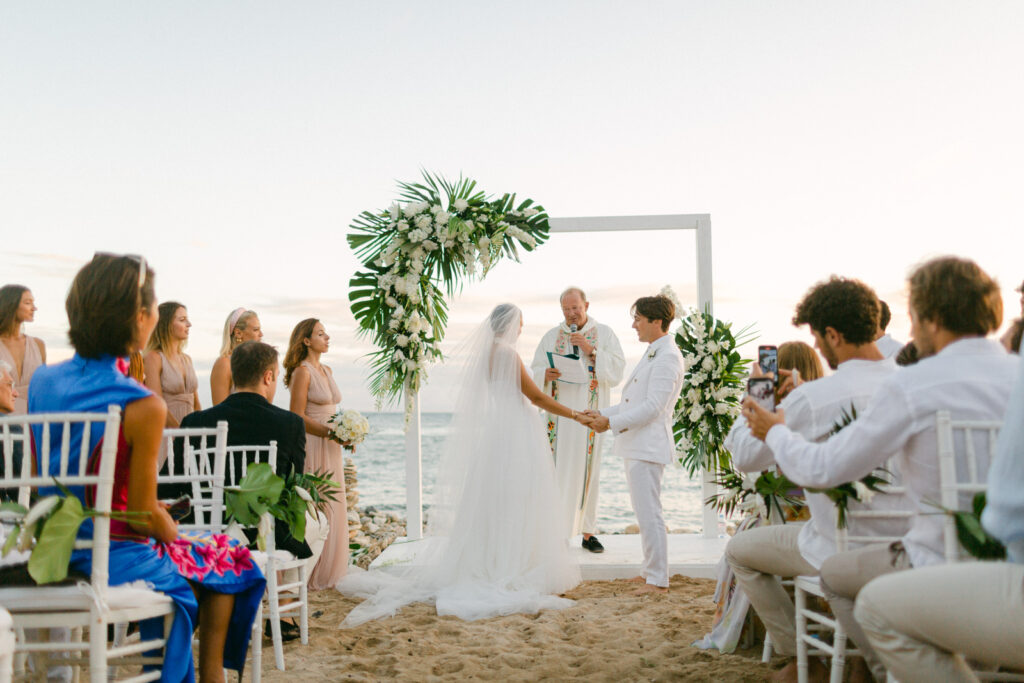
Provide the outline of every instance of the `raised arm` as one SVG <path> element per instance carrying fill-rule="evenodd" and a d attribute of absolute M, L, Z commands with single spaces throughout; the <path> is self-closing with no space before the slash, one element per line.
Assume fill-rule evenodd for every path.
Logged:
<path fill-rule="evenodd" d="M 534 405 L 552 414 L 572 419 L 585 424 L 589 422 L 584 415 L 556 401 L 540 389 L 520 359 L 521 390 L 524 396 Z"/>

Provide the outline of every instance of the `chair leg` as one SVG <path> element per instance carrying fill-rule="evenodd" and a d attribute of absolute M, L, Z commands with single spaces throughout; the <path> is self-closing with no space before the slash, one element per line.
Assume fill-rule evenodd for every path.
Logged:
<path fill-rule="evenodd" d="M 794 588 L 796 633 L 797 669 L 798 683 L 807 683 L 809 675 L 808 670 L 808 646 L 804 638 L 807 633 L 807 619 L 805 614 L 806 606 L 806 594 L 797 584 Z"/>
<path fill-rule="evenodd" d="M 266 573 L 267 583 L 267 597 L 270 610 L 270 620 L 276 667 L 280 670 L 285 670 L 283 650 L 283 643 L 281 635 L 277 570 L 271 560 L 268 564 Z"/>
<path fill-rule="evenodd" d="M 262 672 L 262 649 L 263 627 L 263 606 L 261 601 L 259 604 L 251 638 L 251 679 L 252 683 L 260 683 Z"/>
<path fill-rule="evenodd" d="M 89 649 L 90 683 L 104 683 L 108 680 L 107 657 L 107 623 L 96 612 L 94 607 L 89 629 Z"/>
<path fill-rule="evenodd" d="M 761 663 L 769 663 L 771 659 L 773 647 L 770 634 L 766 632 L 764 642 L 761 659 Z"/>
<path fill-rule="evenodd" d="M 306 570 L 306 564 L 304 563 L 298 567 L 298 578 L 301 585 L 299 590 L 300 610 L 300 641 L 303 645 L 307 645 L 309 640 L 308 635 L 308 594 Z"/>
<path fill-rule="evenodd" d="M 842 683 L 845 663 L 845 653 L 847 637 L 842 625 L 837 619 L 833 639 L 833 653 L 830 677 L 830 683 Z"/>

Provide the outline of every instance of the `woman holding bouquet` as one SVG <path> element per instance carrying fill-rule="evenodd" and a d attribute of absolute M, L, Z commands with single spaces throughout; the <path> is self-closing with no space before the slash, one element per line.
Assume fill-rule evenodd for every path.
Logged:
<path fill-rule="evenodd" d="M 292 333 L 284 362 L 285 374 L 284 383 L 290 392 L 290 410 L 303 418 L 307 435 L 306 448 L 305 472 L 322 472 L 340 485 L 336 500 L 328 503 L 326 512 L 330 530 L 321 555 L 309 578 L 309 589 L 316 590 L 334 587 L 347 571 L 349 556 L 349 535 L 344 477 L 344 463 L 341 445 L 330 438 L 329 418 L 335 413 L 341 396 L 330 368 L 320 362 L 321 355 L 329 349 L 329 338 L 322 323 L 314 318 L 308 318 L 297 324 Z"/>

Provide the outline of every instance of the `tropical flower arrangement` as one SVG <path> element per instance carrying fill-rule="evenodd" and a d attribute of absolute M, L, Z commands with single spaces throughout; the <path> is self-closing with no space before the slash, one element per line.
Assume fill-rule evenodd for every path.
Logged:
<path fill-rule="evenodd" d="M 952 510 L 936 505 L 946 514 L 950 515 L 953 519 L 958 539 L 961 546 L 970 556 L 980 560 L 1004 560 L 1007 555 L 1007 549 L 1000 540 L 993 536 L 982 526 L 981 519 L 982 514 L 987 504 L 987 496 L 985 492 L 978 492 L 973 497 L 970 511 Z"/>
<path fill-rule="evenodd" d="M 330 439 L 343 445 L 347 450 L 354 450 L 355 445 L 363 442 L 370 431 L 370 426 L 368 420 L 356 410 L 348 409 L 338 411 L 328 419 L 329 435 Z"/>
<path fill-rule="evenodd" d="M 758 474 L 738 472 L 729 467 L 718 470 L 715 474 L 715 482 L 722 491 L 704 501 L 730 517 L 737 508 L 747 515 L 754 515 L 766 521 L 775 520 L 785 523 L 787 516 L 787 509 L 794 510 L 804 505 L 803 499 L 793 493 L 799 488 L 783 475 L 781 475 L 774 466 Z"/>
<path fill-rule="evenodd" d="M 467 280 L 482 278 L 504 255 L 519 261 L 519 250 L 531 251 L 549 238 L 548 217 L 543 208 L 529 199 L 518 202 L 514 194 L 505 194 L 495 199 L 476 188 L 476 182 L 465 177 L 453 183 L 438 175 L 424 172 L 422 183 L 399 182 L 399 198 L 387 210 L 361 213 L 351 224 L 348 241 L 363 266 L 350 280 L 351 311 L 359 325 L 359 334 L 372 337 L 379 350 L 371 354 L 370 388 L 380 405 L 405 393 L 407 417 L 411 408 L 411 398 L 420 389 L 429 362 L 442 359 L 441 346 L 447 323 L 447 297 L 457 292 Z"/>
<path fill-rule="evenodd" d="M 661 293 L 674 302 L 681 324 L 675 334 L 675 341 L 683 356 L 686 370 L 680 397 L 675 408 L 673 430 L 679 462 L 692 475 L 703 469 L 714 472 L 730 471 L 730 455 L 724 447 L 724 441 L 740 411 L 750 360 L 741 358 L 738 348 L 754 338 L 749 325 L 734 335 L 730 324 L 717 319 L 707 311 L 701 312 L 693 308 L 683 309 L 671 288 L 666 286 Z"/>

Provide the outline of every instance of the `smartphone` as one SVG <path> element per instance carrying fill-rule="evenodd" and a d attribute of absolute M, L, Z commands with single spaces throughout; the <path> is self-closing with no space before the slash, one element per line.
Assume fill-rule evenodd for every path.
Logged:
<path fill-rule="evenodd" d="M 190 496 L 186 494 L 174 500 L 168 501 L 161 501 L 166 503 L 168 507 L 167 509 L 168 513 L 175 521 L 179 521 L 187 516 L 191 510 L 192 505 Z"/>
<path fill-rule="evenodd" d="M 752 398 L 763 408 L 767 411 L 771 412 L 775 412 L 775 384 L 771 377 L 758 377 L 756 378 L 749 378 L 747 382 L 747 394 Z"/>
<path fill-rule="evenodd" d="M 772 345 L 762 345 L 758 347 L 758 362 L 762 373 L 767 374 L 771 373 L 777 384 L 778 378 L 778 351 L 776 346 Z"/>

